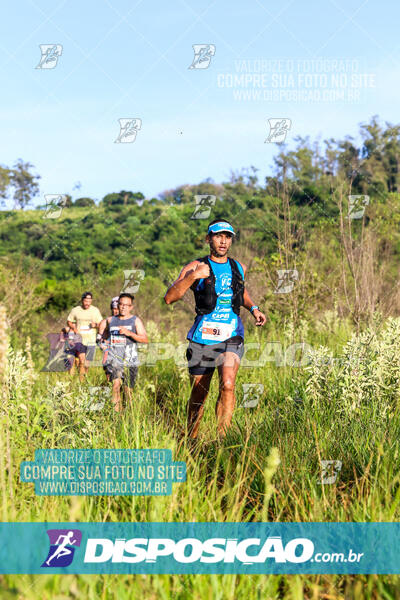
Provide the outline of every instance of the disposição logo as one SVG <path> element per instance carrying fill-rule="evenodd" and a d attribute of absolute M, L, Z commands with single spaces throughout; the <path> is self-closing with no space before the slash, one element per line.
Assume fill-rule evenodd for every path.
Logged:
<path fill-rule="evenodd" d="M 80 546 L 82 538 L 82 532 L 77 529 L 54 529 L 46 531 L 50 542 L 49 552 L 41 567 L 47 568 L 48 567 L 67 567 L 72 563 L 76 547 Z"/>

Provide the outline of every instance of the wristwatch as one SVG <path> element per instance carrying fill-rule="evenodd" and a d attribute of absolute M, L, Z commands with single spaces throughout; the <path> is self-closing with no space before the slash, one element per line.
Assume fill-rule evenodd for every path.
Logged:
<path fill-rule="evenodd" d="M 250 312 L 253 314 L 254 309 L 258 309 L 260 308 L 256 305 L 254 305 L 250 308 Z"/>

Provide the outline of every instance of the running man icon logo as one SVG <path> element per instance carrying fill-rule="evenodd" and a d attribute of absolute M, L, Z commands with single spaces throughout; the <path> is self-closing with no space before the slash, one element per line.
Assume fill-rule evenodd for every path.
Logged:
<path fill-rule="evenodd" d="M 111 399 L 111 388 L 102 386 L 89 386 L 89 400 L 87 404 L 87 411 L 99 411 L 103 410 L 106 402 Z"/>
<path fill-rule="evenodd" d="M 365 211 L 365 207 L 369 205 L 369 195 L 349 195 L 348 198 L 349 198 L 348 217 L 350 219 L 361 219 L 363 216 Z"/>
<path fill-rule="evenodd" d="M 339 473 L 342 467 L 342 461 L 338 460 L 321 460 L 321 467 L 322 471 L 321 476 L 321 485 L 331 484 L 335 483 Z"/>
<path fill-rule="evenodd" d="M 206 195 L 195 195 L 195 208 L 193 213 L 190 218 L 193 219 L 204 219 L 209 217 L 211 211 L 211 207 L 215 205 L 216 199 L 215 195 L 204 194 Z"/>
<path fill-rule="evenodd" d="M 77 343 L 81 343 L 83 338 L 78 334 L 74 334 L 70 335 L 66 338 L 58 333 L 50 333 L 46 336 L 50 346 L 49 355 L 48 359 L 45 365 L 41 370 L 45 372 L 64 372 L 70 369 L 74 360 L 73 346 Z"/>
<path fill-rule="evenodd" d="M 121 293 L 126 293 L 135 294 L 139 289 L 141 281 L 145 278 L 145 270 L 136 269 L 134 270 L 124 270 L 124 283 L 122 288 Z"/>
<path fill-rule="evenodd" d="M 48 555 L 41 567 L 47 568 L 48 567 L 67 567 L 72 563 L 76 547 L 80 546 L 82 539 L 82 531 L 75 529 L 55 529 L 46 531 L 49 538 L 50 544 Z"/>
<path fill-rule="evenodd" d="M 120 127 L 120 131 L 118 136 L 114 143 L 132 143 L 136 140 L 137 133 L 141 128 L 142 124 L 142 120 L 139 118 L 121 118 L 117 121 L 119 121 Z"/>
<path fill-rule="evenodd" d="M 290 293 L 294 288 L 295 283 L 299 277 L 298 271 L 296 269 L 290 270 L 292 269 L 286 270 L 277 270 L 278 276 L 278 283 L 274 293 Z"/>
<path fill-rule="evenodd" d="M 41 58 L 38 65 L 34 68 L 39 69 L 54 69 L 57 65 L 59 56 L 61 56 L 63 48 L 62 44 L 40 44 Z"/>
<path fill-rule="evenodd" d="M 260 383 L 256 383 L 254 384 L 242 384 L 243 390 L 243 401 L 241 406 L 244 408 L 254 408 L 258 405 L 264 391 L 264 385 Z"/>
<path fill-rule="evenodd" d="M 214 44 L 196 44 L 192 45 L 194 52 L 194 57 L 189 69 L 206 69 L 210 66 L 211 58 L 215 55 L 216 47 Z"/>
<path fill-rule="evenodd" d="M 60 217 L 63 209 L 66 205 L 67 199 L 66 195 L 60 194 L 45 194 L 44 196 L 46 203 L 46 209 L 43 218 L 56 218 Z"/>
<path fill-rule="evenodd" d="M 272 118 L 268 120 L 270 130 L 269 134 L 264 143 L 282 143 L 285 141 L 287 134 L 291 127 L 291 119 L 285 118 Z"/>

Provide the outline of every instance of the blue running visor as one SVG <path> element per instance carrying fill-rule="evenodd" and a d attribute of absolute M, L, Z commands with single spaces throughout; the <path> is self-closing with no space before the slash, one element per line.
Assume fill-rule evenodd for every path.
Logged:
<path fill-rule="evenodd" d="M 208 228 L 208 234 L 211 233 L 216 233 L 220 232 L 225 231 L 232 233 L 234 235 L 236 235 L 233 228 L 229 223 L 222 221 L 220 222 L 215 223 Z"/>

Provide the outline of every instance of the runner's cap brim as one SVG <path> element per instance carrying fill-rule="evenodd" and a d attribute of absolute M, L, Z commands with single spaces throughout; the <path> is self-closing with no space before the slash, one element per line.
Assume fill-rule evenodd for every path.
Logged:
<path fill-rule="evenodd" d="M 216 233 L 224 231 L 232 233 L 232 235 L 236 235 L 236 234 L 233 228 L 229 223 L 222 221 L 221 222 L 215 223 L 208 228 L 208 233 Z"/>

